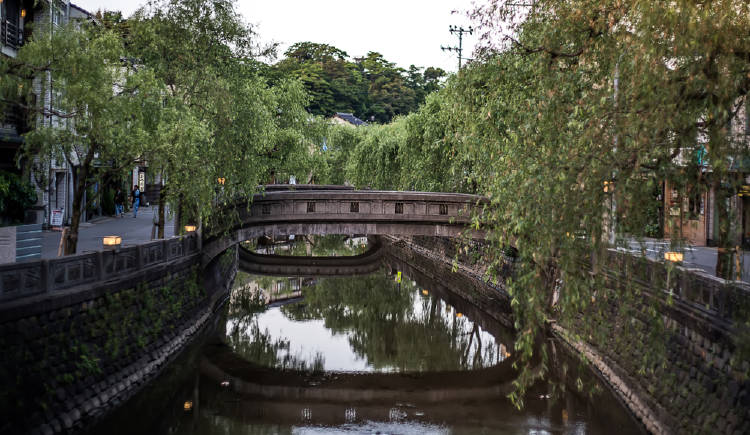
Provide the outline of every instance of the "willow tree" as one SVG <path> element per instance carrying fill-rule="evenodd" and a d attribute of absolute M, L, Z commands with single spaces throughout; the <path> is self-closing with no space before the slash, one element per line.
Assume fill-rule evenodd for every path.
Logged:
<path fill-rule="evenodd" d="M 282 80 L 277 86 L 270 87 L 259 73 L 261 69 L 258 59 L 271 54 L 273 47 L 262 48 L 252 28 L 244 22 L 235 9 L 233 0 L 161 0 L 150 2 L 130 19 L 127 37 L 131 54 L 153 69 L 156 76 L 165 83 L 164 107 L 168 109 L 165 117 L 154 121 L 152 125 L 150 146 L 145 155 L 150 164 L 167 181 L 160 199 L 160 211 L 167 203 L 186 212 L 181 220 L 203 220 L 215 217 L 218 191 L 225 198 L 247 197 L 256 191 L 258 185 L 267 180 L 270 173 L 293 166 L 304 166 L 305 147 L 304 128 L 307 117 L 304 109 L 307 99 L 299 83 Z M 162 211 L 159 221 L 159 234 L 163 234 L 164 216 Z"/>
<path fill-rule="evenodd" d="M 636 229 L 645 223 L 654 206 L 653 188 L 664 179 L 685 186 L 714 186 L 719 210 L 720 246 L 726 249 L 731 243 L 726 226 L 728 218 L 726 199 L 734 182 L 731 163 L 746 154 L 746 144 L 731 140 L 726 127 L 746 98 L 750 83 L 750 6 L 744 1 L 730 0 L 699 3 L 687 1 L 651 2 L 620 0 L 540 0 L 523 5 L 495 0 L 475 11 L 474 16 L 485 31 L 486 48 L 473 67 L 461 72 L 463 91 L 457 94 L 464 117 L 473 121 L 481 141 L 465 142 L 467 153 L 487 156 L 478 162 L 487 166 L 480 184 L 494 206 L 484 217 L 499 245 L 514 244 L 521 256 L 520 269 L 510 288 L 519 332 L 517 352 L 530 359 L 535 333 L 551 320 L 573 320 L 595 303 L 604 284 L 584 267 L 592 258 L 595 265 L 603 259 L 607 248 L 636 234 L 624 234 L 623 229 Z M 704 142 L 710 165 L 702 168 L 691 158 Z M 721 255 L 716 270 L 724 275 Z"/>
<path fill-rule="evenodd" d="M 26 160 L 33 163 L 37 178 L 44 181 L 48 175 L 50 161 L 67 162 L 73 170 L 74 189 L 71 216 L 71 225 L 64 243 L 65 255 L 76 253 L 81 213 L 85 205 L 87 189 L 93 185 L 117 179 L 133 162 L 137 154 L 136 149 L 143 132 L 142 120 L 150 115 L 144 108 L 149 100 L 158 99 L 159 85 L 150 72 L 124 59 L 124 47 L 122 39 L 115 33 L 105 27 L 76 21 L 51 32 L 38 30 L 20 50 L 16 58 L 1 57 L 0 64 L 3 94 L 8 97 L 15 93 L 16 101 L 38 102 L 24 106 L 33 115 L 34 129 L 25 135 L 23 150 Z"/>

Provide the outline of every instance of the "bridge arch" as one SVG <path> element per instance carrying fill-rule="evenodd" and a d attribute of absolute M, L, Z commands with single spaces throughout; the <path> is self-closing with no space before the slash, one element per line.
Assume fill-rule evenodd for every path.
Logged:
<path fill-rule="evenodd" d="M 296 190 L 276 190 L 272 188 L 263 193 L 254 195 L 251 202 L 238 202 L 235 209 L 239 215 L 230 228 L 215 232 L 223 235 L 206 237 L 203 244 L 203 263 L 207 264 L 220 253 L 240 242 L 263 236 L 277 237 L 298 234 L 323 235 L 333 234 L 352 235 L 442 236 L 457 237 L 466 231 L 474 214 L 487 204 L 486 198 L 477 195 L 429 192 L 407 192 L 333 189 L 313 190 L 308 186 L 300 187 Z M 471 237 L 484 238 L 484 232 L 475 230 Z"/>

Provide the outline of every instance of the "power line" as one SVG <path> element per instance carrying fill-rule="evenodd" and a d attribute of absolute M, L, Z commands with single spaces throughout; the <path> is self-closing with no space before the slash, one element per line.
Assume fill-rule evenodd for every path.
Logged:
<path fill-rule="evenodd" d="M 441 44 L 441 50 L 446 51 L 453 52 L 457 52 L 458 56 L 458 69 L 460 70 L 462 66 L 462 60 L 468 58 L 463 58 L 462 55 L 463 49 L 462 44 L 463 34 L 473 34 L 474 28 L 470 26 L 468 29 L 464 29 L 463 27 L 450 25 L 449 30 L 451 34 L 458 34 L 459 43 L 457 47 L 443 46 Z"/>

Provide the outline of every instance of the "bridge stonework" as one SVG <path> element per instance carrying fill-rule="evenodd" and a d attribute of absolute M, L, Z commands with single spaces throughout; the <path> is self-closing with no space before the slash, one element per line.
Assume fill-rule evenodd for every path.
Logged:
<path fill-rule="evenodd" d="M 263 236 L 286 236 L 295 234 L 392 235 L 411 236 L 415 235 L 456 237 L 465 233 L 474 213 L 479 212 L 487 200 L 482 197 L 473 195 L 423 192 L 301 190 L 297 191 L 273 191 L 255 195 L 252 202 L 236 204 L 238 219 L 230 228 L 214 229 L 215 236 L 208 236 L 203 245 L 204 263 L 210 262 L 212 258 L 237 243 Z M 473 231 L 472 237 L 483 238 L 482 231 Z"/>

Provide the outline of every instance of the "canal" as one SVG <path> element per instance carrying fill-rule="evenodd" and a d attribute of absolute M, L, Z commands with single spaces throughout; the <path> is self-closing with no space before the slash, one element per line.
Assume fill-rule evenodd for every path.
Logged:
<path fill-rule="evenodd" d="M 544 434 L 643 433 L 641 428 L 615 398 L 553 340 L 541 343 L 554 356 L 550 378 L 533 385 L 520 411 L 506 398 L 516 374 L 513 365 L 513 332 L 438 286 L 435 281 L 419 275 L 391 254 L 385 254 L 380 271 L 366 275 L 318 278 L 257 276 L 239 272 L 231 296 L 206 331 L 153 382 L 92 428 L 90 433 L 223 434 Z M 357 255 L 366 249 L 363 242 L 328 237 L 267 246 L 250 246 L 259 253 L 281 255 Z M 585 387 L 578 392 L 579 377 Z"/>

